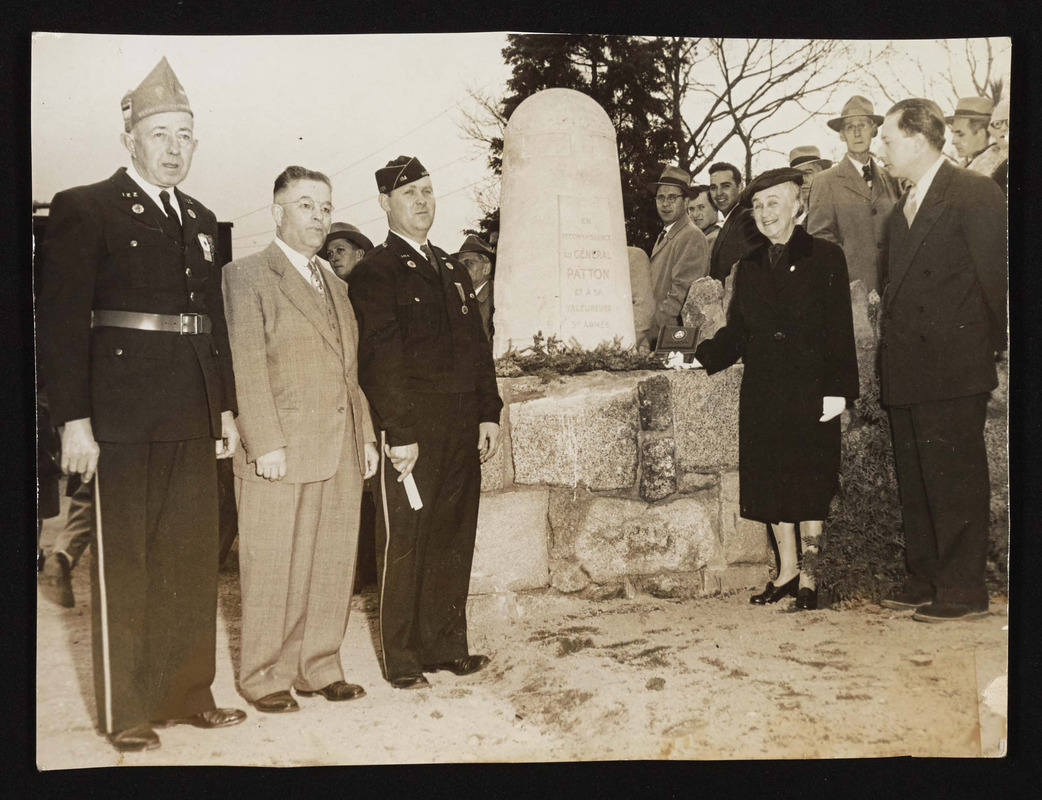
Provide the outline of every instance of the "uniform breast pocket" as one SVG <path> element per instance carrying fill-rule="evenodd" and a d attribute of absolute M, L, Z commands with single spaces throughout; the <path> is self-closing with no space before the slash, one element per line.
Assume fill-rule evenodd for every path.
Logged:
<path fill-rule="evenodd" d="M 143 227 L 120 229 L 108 232 L 106 236 L 106 244 L 112 264 L 125 284 L 132 288 L 148 288 L 163 284 L 167 277 L 161 268 L 166 256 L 166 240 L 161 233 Z"/>
<path fill-rule="evenodd" d="M 399 293 L 397 299 L 399 323 L 405 335 L 410 338 L 424 338 L 438 335 L 442 330 L 442 318 L 444 314 L 444 305 L 439 296 L 425 287 L 404 287 Z"/>

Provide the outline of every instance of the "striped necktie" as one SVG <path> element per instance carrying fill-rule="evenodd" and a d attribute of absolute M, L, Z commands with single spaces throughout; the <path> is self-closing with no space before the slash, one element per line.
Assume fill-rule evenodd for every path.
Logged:
<path fill-rule="evenodd" d="M 917 193 L 917 186 L 913 183 L 908 190 L 903 211 L 910 229 L 917 211 L 918 202 Z"/>
<path fill-rule="evenodd" d="M 324 295 L 325 291 L 321 276 L 320 269 L 314 258 L 313 258 L 308 261 L 308 265 L 310 273 L 310 282 L 313 288 L 321 294 Z"/>

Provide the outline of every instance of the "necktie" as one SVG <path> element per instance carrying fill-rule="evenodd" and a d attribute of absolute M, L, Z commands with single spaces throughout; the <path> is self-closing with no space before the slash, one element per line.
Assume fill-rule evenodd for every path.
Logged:
<path fill-rule="evenodd" d="M 658 248 L 665 240 L 667 233 L 666 229 L 663 229 L 660 233 L 656 240 L 654 247 Z"/>
<path fill-rule="evenodd" d="M 160 192 L 160 196 L 166 216 L 171 224 L 171 230 L 175 231 L 177 239 L 181 239 L 183 231 L 179 217 L 171 205 L 170 196 L 169 192 L 165 189 Z"/>
<path fill-rule="evenodd" d="M 428 243 L 424 243 L 421 247 L 421 250 L 434 270 L 440 274 L 438 263 L 434 254 Z"/>
<path fill-rule="evenodd" d="M 871 187 L 872 183 L 872 166 L 871 161 L 869 161 L 863 165 L 862 170 L 863 176 L 866 183 Z"/>
<path fill-rule="evenodd" d="M 311 277 L 310 282 L 313 288 L 323 295 L 325 294 L 325 289 L 322 281 L 319 267 L 315 260 L 312 259 L 308 261 L 308 265 Z"/>
<path fill-rule="evenodd" d="M 911 227 L 917 210 L 917 188 L 914 184 L 909 187 L 906 197 L 904 208 L 904 212 L 909 228 Z"/>

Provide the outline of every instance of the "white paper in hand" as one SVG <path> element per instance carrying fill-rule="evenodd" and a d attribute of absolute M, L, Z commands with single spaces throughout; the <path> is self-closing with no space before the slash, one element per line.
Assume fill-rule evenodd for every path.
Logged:
<path fill-rule="evenodd" d="M 410 505 L 413 510 L 420 510 L 423 506 L 412 472 L 404 479 L 403 483 Z"/>

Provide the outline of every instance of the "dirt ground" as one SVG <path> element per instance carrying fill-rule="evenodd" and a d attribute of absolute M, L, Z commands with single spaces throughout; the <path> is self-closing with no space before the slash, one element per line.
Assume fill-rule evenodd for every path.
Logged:
<path fill-rule="evenodd" d="M 37 700 L 37 765 L 44 770 L 117 765 L 243 765 L 276 766 L 566 760 L 828 758 L 879 756 L 999 756 L 1005 752 L 1007 619 L 1005 602 L 993 602 L 990 617 L 970 622 L 931 626 L 874 606 L 796 613 L 788 600 L 767 608 L 750 606 L 747 593 L 685 601 L 666 601 L 644 596 L 597 603 L 551 593 L 516 596 L 517 619 L 498 618 L 488 605 L 474 608 L 470 650 L 489 654 L 494 661 L 486 671 L 464 678 L 437 672 L 428 691 L 395 691 L 382 680 L 375 645 L 375 597 L 371 591 L 355 597 L 342 656 L 348 680 L 364 685 L 366 697 L 338 705 L 319 698 L 302 698 L 300 713 L 268 716 L 249 708 L 237 693 L 234 677 L 239 655 L 239 591 L 234 549 L 220 580 L 215 698 L 218 704 L 249 709 L 247 722 L 229 729 L 205 731 L 183 726 L 159 731 L 163 747 L 152 752 L 118 755 L 97 731 L 92 688 L 88 564 L 84 560 L 74 574 L 77 607 L 65 610 L 39 598 L 37 668 L 48 690 Z"/>

